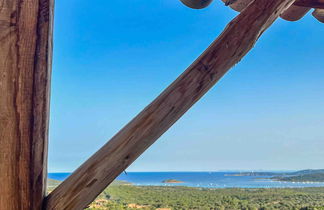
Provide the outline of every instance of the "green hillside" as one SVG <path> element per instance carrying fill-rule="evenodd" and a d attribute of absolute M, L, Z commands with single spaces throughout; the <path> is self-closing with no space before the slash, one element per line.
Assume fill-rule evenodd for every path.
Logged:
<path fill-rule="evenodd" d="M 135 186 L 123 181 L 116 181 L 102 192 L 97 198 L 87 209 L 90 210 L 120 210 L 124 209 L 128 210 L 135 209 L 154 210 L 152 209 L 165 210 L 180 210 L 193 209 L 206 210 L 215 209 L 223 210 L 227 209 L 264 210 L 271 210 L 275 209 L 288 210 L 324 210 L 324 187 L 312 188 L 276 189 L 241 189 L 237 188 L 225 189 L 214 189 L 202 188 L 180 187 L 150 186 Z M 48 191 L 52 191 L 61 181 L 48 179 Z M 312 174 L 304 174 L 302 179 Z M 295 179 L 300 176 L 294 176 Z"/>
<path fill-rule="evenodd" d="M 299 182 L 324 182 L 324 173 L 312 173 L 308 174 L 294 176 L 284 177 L 274 177 L 273 179 L 281 181 Z"/>
<path fill-rule="evenodd" d="M 324 188 L 281 189 L 210 189 L 183 187 L 134 186 L 130 185 L 116 185 L 107 188 L 98 198 L 98 199 L 89 206 L 89 210 L 93 210 L 108 209 L 112 210 L 125 209 L 146 209 L 183 210 L 191 209 L 208 210 L 213 209 L 226 210 L 242 209 L 249 210 L 273 210 L 271 209 L 290 210 L 324 210 Z"/>

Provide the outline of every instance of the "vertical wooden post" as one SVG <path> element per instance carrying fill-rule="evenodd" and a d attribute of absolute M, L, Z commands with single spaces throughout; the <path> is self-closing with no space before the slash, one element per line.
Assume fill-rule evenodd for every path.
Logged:
<path fill-rule="evenodd" d="M 47 163 L 47 144 L 48 128 L 50 83 L 52 48 L 52 34 L 53 0 L 0 0 L 0 209 L 9 210 L 21 209 L 32 210 L 41 209 L 46 190 Z"/>

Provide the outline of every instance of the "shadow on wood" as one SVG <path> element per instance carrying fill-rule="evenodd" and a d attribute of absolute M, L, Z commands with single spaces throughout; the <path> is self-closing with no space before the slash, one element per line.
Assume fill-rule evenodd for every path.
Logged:
<path fill-rule="evenodd" d="M 7 210 L 38 210 L 42 208 L 42 202 L 46 192 L 47 162 L 47 147 L 50 80 L 52 52 L 52 36 L 53 0 L 0 0 L 0 138 L 1 142 L 0 153 L 0 209 Z"/>

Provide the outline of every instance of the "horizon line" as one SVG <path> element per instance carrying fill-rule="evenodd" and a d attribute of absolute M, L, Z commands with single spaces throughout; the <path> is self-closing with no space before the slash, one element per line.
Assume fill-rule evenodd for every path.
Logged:
<path fill-rule="evenodd" d="M 198 172 L 196 173 L 203 172 L 207 172 L 205 173 L 212 172 L 265 172 L 270 171 L 268 172 L 281 171 L 291 171 L 310 170 L 318 170 L 323 168 L 304 168 L 302 169 L 243 169 L 245 170 L 236 169 L 212 170 L 208 171 L 206 170 L 195 170 L 189 171 L 191 170 L 185 171 L 163 171 L 165 170 L 157 171 L 124 171 L 127 173 L 172 173 L 191 172 L 191 173 Z M 48 172 L 48 174 L 53 173 L 73 173 L 73 171 L 71 172 L 64 171 L 62 172 Z M 124 173 L 123 171 L 121 174 Z"/>

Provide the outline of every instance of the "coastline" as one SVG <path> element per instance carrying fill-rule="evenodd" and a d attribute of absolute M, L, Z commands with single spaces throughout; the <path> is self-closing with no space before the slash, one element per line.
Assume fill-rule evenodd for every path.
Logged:
<path fill-rule="evenodd" d="M 263 208 L 270 209 L 291 209 L 295 208 L 300 209 L 322 209 L 324 206 L 324 187 L 290 188 L 274 188 L 269 189 L 259 188 L 226 188 L 222 189 L 216 188 L 209 188 L 178 186 L 142 186 L 122 181 L 115 181 L 101 193 L 94 202 L 90 204 L 88 210 L 120 209 L 137 208 L 137 207 L 153 209 L 166 210 L 176 209 L 180 207 L 187 209 L 249 209 L 259 209 Z"/>
<path fill-rule="evenodd" d="M 139 186 L 187 186 L 187 187 L 224 189 L 229 188 L 250 188 L 248 189 L 257 188 L 296 188 L 319 187 L 324 187 L 324 182 L 304 181 L 300 182 L 276 180 L 269 176 L 228 176 L 229 172 L 128 172 L 127 174 L 121 174 L 116 180 L 125 182 L 130 185 Z M 61 181 L 65 179 L 69 174 L 67 173 L 49 173 L 49 178 L 56 179 Z"/>

